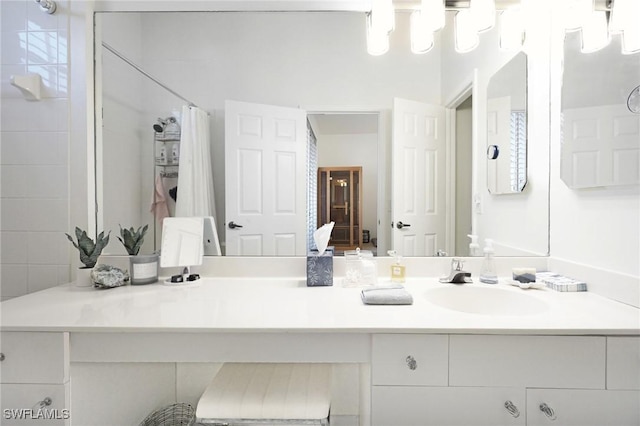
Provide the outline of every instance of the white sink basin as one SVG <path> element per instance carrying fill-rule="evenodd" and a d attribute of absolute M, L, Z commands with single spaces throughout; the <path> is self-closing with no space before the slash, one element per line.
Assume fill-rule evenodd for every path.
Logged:
<path fill-rule="evenodd" d="M 544 312 L 548 309 L 547 303 L 520 290 L 511 290 L 483 285 L 466 284 L 462 285 L 450 284 L 445 287 L 440 287 L 428 290 L 426 294 L 427 301 L 444 308 L 461 312 L 486 315 L 511 315 L 515 316 L 532 315 Z"/>

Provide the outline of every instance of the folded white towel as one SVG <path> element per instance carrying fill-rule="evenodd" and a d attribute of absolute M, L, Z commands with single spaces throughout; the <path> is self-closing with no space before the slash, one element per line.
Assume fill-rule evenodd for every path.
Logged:
<path fill-rule="evenodd" d="M 409 305 L 413 303 L 413 299 L 410 293 L 401 285 L 393 285 L 389 286 L 383 286 L 364 289 L 361 292 L 361 297 L 364 304 L 379 305 Z"/>

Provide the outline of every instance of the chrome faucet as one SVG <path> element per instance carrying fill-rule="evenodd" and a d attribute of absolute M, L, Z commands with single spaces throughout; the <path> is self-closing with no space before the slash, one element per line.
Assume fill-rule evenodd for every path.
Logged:
<path fill-rule="evenodd" d="M 463 270 L 464 264 L 464 260 L 457 258 L 453 258 L 451 264 L 451 271 L 447 277 L 442 277 L 438 280 L 443 283 L 452 283 L 457 284 L 472 283 L 471 273 Z"/>

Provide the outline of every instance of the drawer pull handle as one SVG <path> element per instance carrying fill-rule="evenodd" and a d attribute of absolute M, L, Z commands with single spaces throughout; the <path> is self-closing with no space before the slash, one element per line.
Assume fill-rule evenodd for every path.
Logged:
<path fill-rule="evenodd" d="M 36 410 L 42 409 L 46 407 L 51 405 L 53 401 L 52 400 L 50 397 L 46 397 L 41 401 L 37 402 L 33 407 L 32 409 L 38 411 Z"/>
<path fill-rule="evenodd" d="M 518 409 L 512 401 L 509 400 L 504 403 L 504 405 L 506 409 L 514 418 L 518 418 L 520 415 L 520 413 Z"/>
<path fill-rule="evenodd" d="M 0 362 L 5 360 L 5 356 L 4 353 L 0 353 Z"/>
<path fill-rule="evenodd" d="M 414 357 L 410 356 L 407 356 L 405 362 L 406 360 L 407 366 L 408 366 L 410 370 L 416 370 L 417 368 L 417 362 Z"/>
<path fill-rule="evenodd" d="M 541 411 L 551 420 L 556 420 L 556 416 L 554 410 L 545 403 L 541 403 L 539 407 L 540 411 Z"/>

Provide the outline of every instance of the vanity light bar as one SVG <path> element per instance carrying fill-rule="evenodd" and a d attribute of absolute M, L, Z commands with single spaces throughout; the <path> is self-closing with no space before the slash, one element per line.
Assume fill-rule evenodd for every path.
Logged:
<path fill-rule="evenodd" d="M 393 13 L 397 10 L 411 10 L 411 49 L 413 53 L 420 54 L 428 52 L 433 46 L 433 34 L 442 28 L 440 14 L 436 10 L 457 10 L 454 22 L 455 46 L 457 52 L 464 53 L 473 50 L 479 43 L 478 33 L 491 29 L 495 24 L 496 11 L 503 11 L 500 15 L 501 22 L 500 45 L 501 49 L 521 49 L 525 38 L 525 26 L 520 7 L 526 0 L 410 0 L 404 1 L 382 0 L 373 0 L 372 10 L 367 17 L 367 50 L 372 55 L 382 55 L 389 50 L 389 35 L 394 27 Z M 565 15 L 565 30 L 570 31 L 580 30 L 582 34 L 582 52 L 587 53 L 596 51 L 604 47 L 610 42 L 611 34 L 620 33 L 622 38 L 622 54 L 631 54 L 640 52 L 640 28 L 637 24 L 640 14 L 640 0 L 560 0 L 556 9 Z"/>

